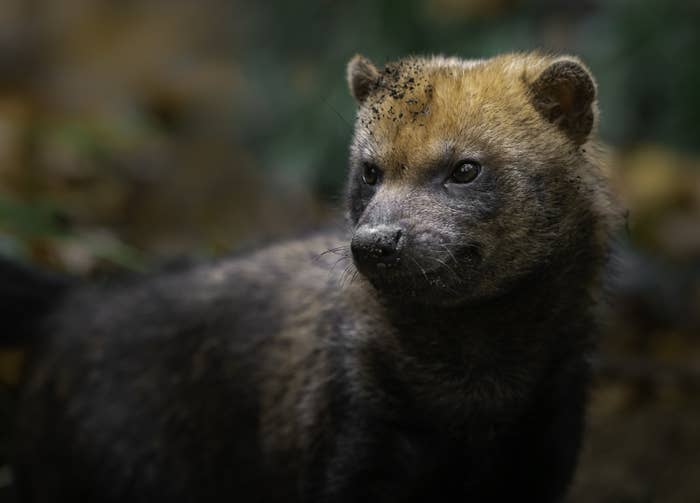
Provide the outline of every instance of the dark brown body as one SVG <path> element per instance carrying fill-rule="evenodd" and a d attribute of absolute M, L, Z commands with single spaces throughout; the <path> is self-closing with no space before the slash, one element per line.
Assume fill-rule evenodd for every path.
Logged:
<path fill-rule="evenodd" d="M 88 287 L 69 296 L 46 322 L 52 337 L 42 339 L 25 389 L 19 426 L 19 481 L 28 501 L 291 501 L 306 493 L 311 501 L 419 501 L 449 493 L 479 496 L 479 501 L 500 501 L 502 491 L 535 491 L 542 495 L 560 493 L 571 475 L 578 446 L 587 369 L 583 356 L 589 327 L 575 305 L 577 323 L 568 325 L 572 313 L 555 309 L 562 297 L 543 285 L 560 280 L 541 273 L 534 289 L 524 282 L 523 290 L 466 310 L 392 311 L 367 292 L 368 286 L 361 277 L 339 289 L 343 268 L 334 255 L 317 256 L 341 243 L 327 236 L 265 250 L 257 255 L 101 290 Z M 570 290 L 584 305 L 586 294 Z"/>
<path fill-rule="evenodd" d="M 613 216 L 604 180 L 587 141 L 594 123 L 594 83 L 577 60 L 514 55 L 481 62 L 412 59 L 389 66 L 381 73 L 364 59 L 350 62 L 350 86 L 361 107 L 351 154 L 348 226 L 212 264 L 127 280 L 118 285 L 77 287 L 60 296 L 35 326 L 34 356 L 23 391 L 19 421 L 17 471 L 25 501 L 225 501 L 258 502 L 560 501 L 572 477 L 582 434 L 595 302 Z M 453 174 L 466 166 L 477 175 L 467 178 Z"/>

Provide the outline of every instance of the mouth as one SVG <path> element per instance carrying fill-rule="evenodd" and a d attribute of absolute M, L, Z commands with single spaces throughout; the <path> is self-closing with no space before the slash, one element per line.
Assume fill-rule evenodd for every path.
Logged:
<path fill-rule="evenodd" d="M 435 304 L 455 303 L 467 294 L 468 286 L 474 283 L 477 268 L 481 261 L 481 255 L 477 247 L 472 245 L 450 250 L 450 253 L 415 255 L 410 248 L 405 247 L 399 257 L 391 261 L 370 261 L 353 259 L 357 270 L 371 283 L 374 288 L 384 296 L 397 300 L 417 301 L 422 303 Z"/>
<path fill-rule="evenodd" d="M 390 265 L 381 263 L 369 265 L 356 263 L 356 267 L 374 287 L 385 295 L 405 297 L 417 297 L 427 290 L 446 290 L 450 288 L 444 278 L 448 275 L 444 267 L 436 266 L 430 267 L 420 264 L 417 260 L 410 257 L 405 257 L 400 262 Z"/>

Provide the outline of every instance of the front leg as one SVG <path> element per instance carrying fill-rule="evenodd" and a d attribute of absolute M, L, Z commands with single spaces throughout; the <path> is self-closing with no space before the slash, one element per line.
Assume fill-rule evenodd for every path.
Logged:
<path fill-rule="evenodd" d="M 425 467 L 421 462 L 416 445 L 406 436 L 386 425 L 355 417 L 346 420 L 334 433 L 327 432 L 314 448 L 309 460 L 303 486 L 304 502 L 309 503 L 407 502 L 412 500 Z"/>
<path fill-rule="evenodd" d="M 502 463 L 496 472 L 497 476 L 491 482 L 492 487 L 499 488 L 497 501 L 536 501 L 540 503 L 557 503 L 564 500 L 576 468 L 584 428 L 586 376 L 580 375 L 570 380 L 561 379 L 559 389 L 555 394 L 549 396 L 530 410 L 515 435 L 506 442 L 501 457 Z M 503 480 L 508 480 L 508 484 L 503 484 Z"/>

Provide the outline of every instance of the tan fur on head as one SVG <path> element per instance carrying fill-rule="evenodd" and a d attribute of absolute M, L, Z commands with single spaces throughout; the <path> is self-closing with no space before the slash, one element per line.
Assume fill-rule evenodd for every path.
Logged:
<path fill-rule="evenodd" d="M 435 158 L 437 150 L 448 148 L 449 144 L 468 141 L 473 149 L 496 148 L 502 154 L 520 155 L 524 147 L 527 152 L 566 152 L 573 146 L 584 145 L 591 137 L 596 121 L 595 83 L 587 69 L 576 58 L 544 56 L 536 53 L 502 55 L 488 60 L 461 60 L 457 58 L 408 58 L 388 64 L 379 70 L 363 56 L 355 56 L 348 65 L 348 78 L 351 92 L 359 104 L 355 148 L 363 149 L 382 159 L 385 171 L 397 166 L 410 168 Z"/>

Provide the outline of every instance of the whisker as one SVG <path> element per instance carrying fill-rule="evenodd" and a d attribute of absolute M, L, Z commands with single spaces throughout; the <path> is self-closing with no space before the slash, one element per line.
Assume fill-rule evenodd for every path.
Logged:
<path fill-rule="evenodd" d="M 443 266 L 447 269 L 453 274 L 454 278 L 458 283 L 461 282 L 461 279 L 452 268 L 451 268 L 444 262 L 434 257 L 431 257 L 432 260 Z M 459 294 L 459 291 L 455 288 L 449 286 L 441 282 L 442 286 L 450 292 L 454 294 Z"/>
<path fill-rule="evenodd" d="M 350 271 L 354 268 L 354 264 L 352 262 L 347 266 L 346 266 L 341 275 L 340 282 L 340 287 L 342 290 L 345 286 L 348 279 L 351 275 Z"/>
<path fill-rule="evenodd" d="M 429 279 L 425 270 L 414 257 L 410 257 L 411 259 L 421 271 L 425 278 L 427 283 L 429 283 Z"/>
<path fill-rule="evenodd" d="M 454 255 L 450 249 L 446 244 L 442 243 L 438 243 L 439 246 L 447 252 L 455 264 L 458 265 L 458 263 Z"/>
<path fill-rule="evenodd" d="M 456 273 L 456 271 L 445 262 L 435 257 L 431 257 L 431 259 L 444 267 L 453 275 L 455 279 L 459 281 L 460 280 L 460 276 Z"/>
<path fill-rule="evenodd" d="M 331 267 L 330 271 L 328 272 L 333 272 L 336 266 L 341 262 L 345 260 L 349 260 L 349 257 L 345 256 L 343 257 L 341 257 L 336 260 L 335 261 Z"/>
<path fill-rule="evenodd" d="M 326 250 L 314 256 L 314 260 L 318 260 L 322 257 L 330 253 L 336 255 L 340 254 L 344 256 L 348 254 L 349 248 L 348 244 L 343 246 L 340 246 Z"/>

